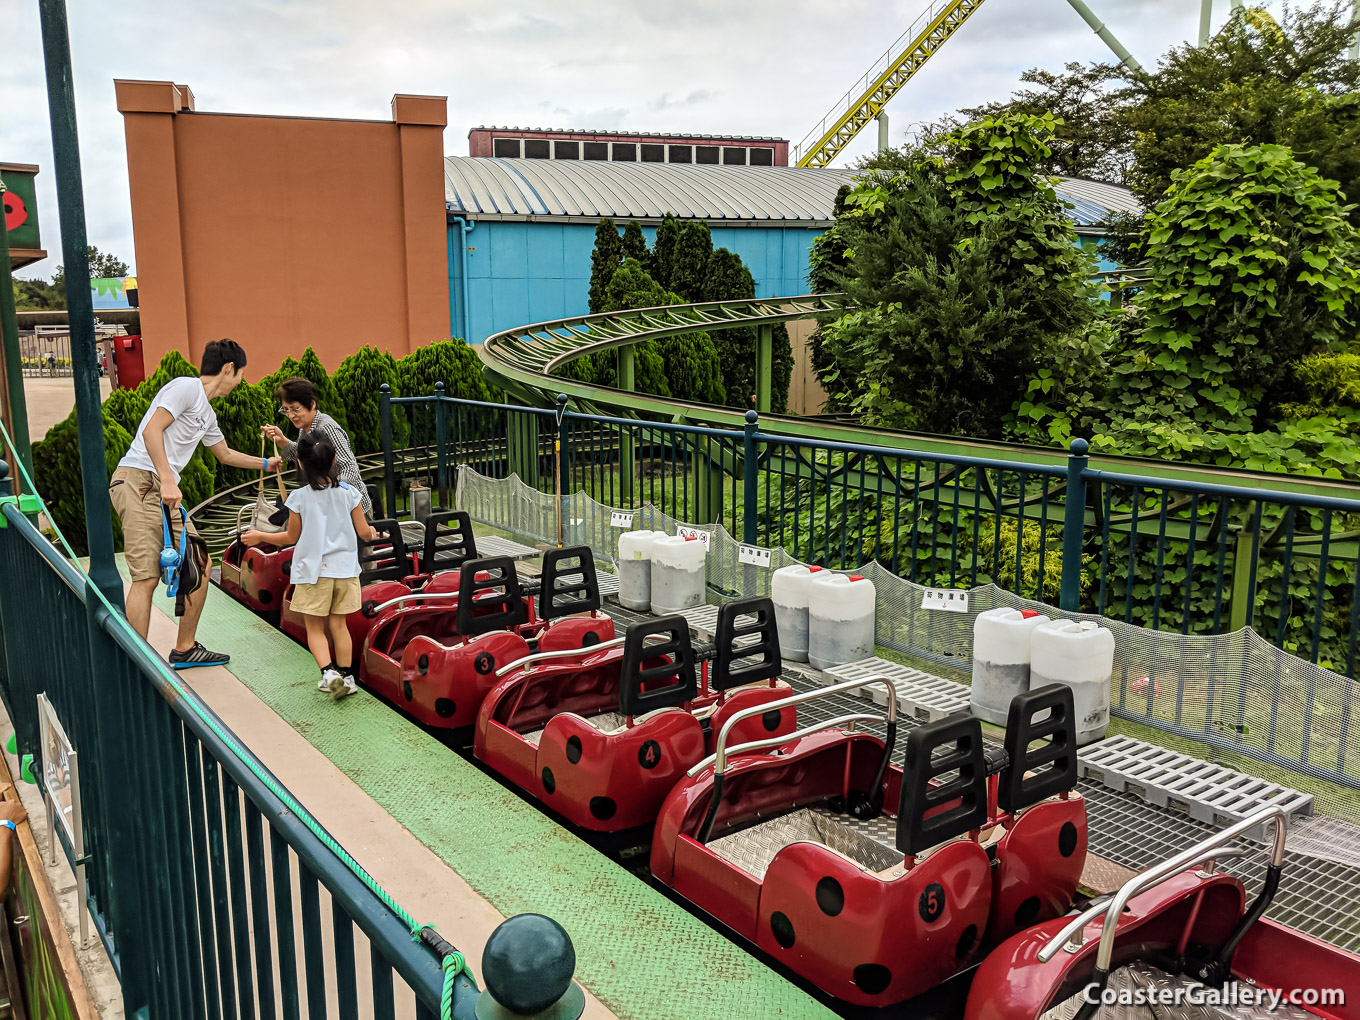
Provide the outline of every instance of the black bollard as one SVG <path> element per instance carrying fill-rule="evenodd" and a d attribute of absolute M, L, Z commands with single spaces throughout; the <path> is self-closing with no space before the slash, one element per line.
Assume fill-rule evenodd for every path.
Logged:
<path fill-rule="evenodd" d="M 543 915 L 530 913 L 517 915 L 503 922 L 492 934 L 484 950 L 481 972 L 485 990 L 476 1003 L 476 1020 L 516 1020 L 521 1017 L 536 1020 L 578 1020 L 585 1008 L 585 993 L 572 979 L 575 967 L 575 952 L 569 935 L 557 922 Z"/>

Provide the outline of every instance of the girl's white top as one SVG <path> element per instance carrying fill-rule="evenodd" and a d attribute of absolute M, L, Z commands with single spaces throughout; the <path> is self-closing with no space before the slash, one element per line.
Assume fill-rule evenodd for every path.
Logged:
<path fill-rule="evenodd" d="M 358 540 L 351 517 L 352 510 L 361 504 L 360 492 L 341 481 L 337 486 L 319 490 L 306 486 L 295 489 L 288 496 L 285 505 L 301 516 L 301 531 L 292 562 L 290 578 L 294 584 L 314 584 L 320 577 L 339 578 L 354 578 L 360 575 L 358 556 Z"/>

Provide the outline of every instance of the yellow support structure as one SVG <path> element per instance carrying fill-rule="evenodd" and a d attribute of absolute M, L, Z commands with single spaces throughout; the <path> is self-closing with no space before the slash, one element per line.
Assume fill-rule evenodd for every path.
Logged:
<path fill-rule="evenodd" d="M 802 141 L 795 149 L 796 165 L 802 167 L 824 167 L 829 165 L 867 124 L 877 116 L 887 103 L 982 4 L 985 0 L 932 0 L 931 5 L 863 77 Z"/>

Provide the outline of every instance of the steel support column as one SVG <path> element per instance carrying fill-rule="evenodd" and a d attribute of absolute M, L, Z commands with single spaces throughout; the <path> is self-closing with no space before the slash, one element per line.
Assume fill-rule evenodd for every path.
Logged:
<path fill-rule="evenodd" d="M 765 323 L 758 327 L 756 362 L 756 411 L 761 414 L 769 414 L 772 410 L 772 370 L 773 324 Z"/>
<path fill-rule="evenodd" d="M 636 453 L 633 432 L 622 428 L 619 432 L 619 488 L 621 504 L 625 506 L 633 506 L 636 490 Z M 618 388 L 630 392 L 635 391 L 635 348 L 631 345 L 618 347 Z"/>
<path fill-rule="evenodd" d="M 91 293 L 82 181 L 65 0 L 39 0 L 64 264 L 87 537 L 90 556 L 89 576 L 113 605 L 123 607 L 123 586 L 115 564 L 111 514 Z"/>

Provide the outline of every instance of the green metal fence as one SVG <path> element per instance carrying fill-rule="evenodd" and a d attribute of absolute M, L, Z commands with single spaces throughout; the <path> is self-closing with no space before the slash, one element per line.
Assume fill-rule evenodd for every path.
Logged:
<path fill-rule="evenodd" d="M 623 418 L 568 409 L 565 401 L 550 409 L 432 397 L 389 398 L 384 394 L 384 421 L 400 406 L 425 414 L 432 424 L 411 434 L 417 455 L 398 461 L 389 444 L 385 453 L 388 502 L 403 508 L 405 484 L 421 477 L 440 491 L 436 504 L 449 507 L 455 469 L 464 463 L 493 478 L 514 474 L 542 492 L 582 492 L 620 509 L 650 502 L 672 517 L 698 524 L 718 522 L 750 544 L 782 548 L 805 562 L 846 569 L 872 560 L 912 582 L 954 588 L 994 583 L 1023 597 L 1185 635 L 1219 635 L 1248 625 L 1289 653 L 1353 677 L 1356 665 L 1360 567 L 1360 499 L 1099 470 L 1088 463 L 1085 441 L 1075 440 L 1065 467 L 809 439 L 763 432 L 754 411 L 741 431 Z"/>
<path fill-rule="evenodd" d="M 38 744 L 36 695 L 46 693 L 85 763 L 82 788 L 89 910 L 121 980 L 127 1015 L 155 1020 L 325 1017 L 358 1018 L 360 998 L 375 1020 L 391 1020 L 403 1004 L 419 1018 L 470 1017 L 478 990 L 450 945 L 406 915 L 142 640 L 85 575 L 43 536 L 12 498 L 0 503 L 0 691 L 15 727 L 20 754 L 33 754 L 37 773 L 47 750 Z M 8 494 L 7 466 L 0 460 L 0 495 Z"/>

